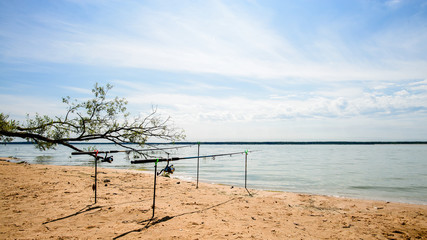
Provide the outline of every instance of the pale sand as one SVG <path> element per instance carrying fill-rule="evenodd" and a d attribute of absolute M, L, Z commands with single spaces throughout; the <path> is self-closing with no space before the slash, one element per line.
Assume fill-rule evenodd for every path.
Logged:
<path fill-rule="evenodd" d="M 427 205 L 419 205 L 339 198 L 323 196 L 279 192 L 253 191 L 254 197 L 248 196 L 245 189 L 222 185 L 202 184 L 196 190 L 195 183 L 162 177 L 157 178 L 157 194 L 155 218 L 150 221 L 152 215 L 153 175 L 113 169 L 99 169 L 98 204 L 93 205 L 93 167 L 79 167 L 18 164 L 0 160 L 0 239 L 110 239 L 114 238 L 125 239 L 269 239 L 427 239 Z"/>

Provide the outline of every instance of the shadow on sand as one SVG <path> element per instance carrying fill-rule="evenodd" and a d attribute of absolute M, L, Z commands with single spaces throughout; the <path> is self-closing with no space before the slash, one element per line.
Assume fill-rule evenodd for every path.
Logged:
<path fill-rule="evenodd" d="M 127 204 L 134 203 L 138 203 L 146 201 L 148 199 L 143 199 L 143 200 L 127 202 L 125 202 L 103 206 L 97 205 L 99 206 L 95 206 L 95 204 L 88 205 L 80 210 L 72 214 L 62 217 L 58 218 L 48 221 L 42 223 L 43 225 L 54 222 L 62 220 L 79 215 L 83 213 L 89 212 L 93 210 L 100 209 L 107 207 L 109 207 Z"/>
<path fill-rule="evenodd" d="M 132 230 L 119 235 L 113 238 L 114 239 L 118 239 L 132 233 L 140 232 L 149 228 L 157 224 L 168 221 L 174 218 L 186 215 L 200 213 L 228 203 L 236 199 L 235 197 L 224 202 L 205 208 L 200 210 L 188 212 L 180 214 L 173 216 L 166 216 L 160 219 L 153 217 L 149 219 L 139 222 L 139 224 L 143 224 L 146 223 L 144 227 Z"/>
<path fill-rule="evenodd" d="M 77 212 L 67 216 L 63 217 L 48 221 L 42 223 L 44 224 L 42 225 L 46 224 L 62 220 L 75 216 L 76 216 L 83 213 L 91 211 L 96 209 L 100 209 L 103 207 L 101 206 L 93 206 L 94 204 L 90 205 L 89 205 L 78 211 Z"/>

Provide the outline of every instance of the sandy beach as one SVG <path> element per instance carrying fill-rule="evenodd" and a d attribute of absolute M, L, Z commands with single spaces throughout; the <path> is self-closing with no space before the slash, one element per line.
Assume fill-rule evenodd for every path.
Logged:
<path fill-rule="evenodd" d="M 152 218 L 153 174 L 122 170 L 100 168 L 98 176 L 98 203 L 94 205 L 94 194 L 92 189 L 94 169 L 90 167 L 79 167 L 40 165 L 21 163 L 12 163 L 3 158 L 0 162 L 0 239 L 7 239 L 161 239 L 427 239 L 427 205 L 420 205 L 330 197 L 304 194 L 251 190 L 252 196 L 244 189 L 230 186 L 199 183 L 198 190 L 195 183 L 171 178 L 157 177 L 156 205 L 154 218 Z"/>

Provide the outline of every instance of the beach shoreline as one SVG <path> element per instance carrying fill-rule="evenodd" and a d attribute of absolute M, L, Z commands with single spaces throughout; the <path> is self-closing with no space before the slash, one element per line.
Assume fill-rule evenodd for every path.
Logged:
<path fill-rule="evenodd" d="M 105 238 L 132 239 L 136 238 L 165 239 L 233 239 L 237 238 L 272 239 L 326 239 L 330 238 L 353 239 L 427 239 L 427 205 L 422 205 L 347 198 L 273 191 L 251 190 L 252 198 L 244 188 L 216 184 L 200 183 L 197 190 L 195 182 L 174 178 L 157 177 L 156 200 L 154 218 L 152 218 L 153 190 L 153 174 L 148 172 L 133 172 L 121 169 L 98 168 L 98 202 L 94 205 L 94 195 L 92 188 L 94 171 L 93 167 L 84 167 L 41 165 L 0 161 L 1 218 L 0 223 L 0 239 L 35 239 L 56 238 L 69 239 L 90 238 Z"/>

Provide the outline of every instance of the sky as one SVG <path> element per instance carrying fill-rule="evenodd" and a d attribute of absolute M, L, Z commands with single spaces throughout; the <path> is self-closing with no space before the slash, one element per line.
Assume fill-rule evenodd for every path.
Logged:
<path fill-rule="evenodd" d="M 60 101 L 64 96 L 84 100 L 91 97 L 91 90 L 95 84 L 112 84 L 111 96 L 125 97 L 129 102 L 128 110 L 135 116 L 148 114 L 154 105 L 163 118 L 170 116 L 175 126 L 184 129 L 189 141 L 366 141 L 427 140 L 427 1 L 411 0 L 321 0 L 260 0 L 146 1 L 22 0 L 0 0 L 0 111 L 9 115 L 11 119 L 24 120 L 27 114 L 62 115 L 67 107 Z"/>

